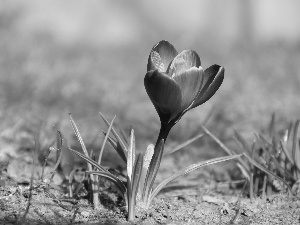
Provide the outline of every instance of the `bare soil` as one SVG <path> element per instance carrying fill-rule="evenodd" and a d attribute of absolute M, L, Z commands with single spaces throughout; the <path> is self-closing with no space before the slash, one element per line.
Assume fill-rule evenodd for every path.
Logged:
<path fill-rule="evenodd" d="M 127 214 L 124 200 L 111 183 L 104 182 L 101 189 L 100 196 L 102 206 L 95 210 L 86 198 L 82 197 L 75 199 L 69 199 L 64 189 L 58 189 L 50 186 L 45 183 L 37 181 L 33 181 L 33 188 L 30 197 L 30 185 L 24 181 L 22 185 L 8 178 L 5 174 L 1 174 L 0 201 L 0 224 L 6 225 L 19 224 L 43 224 L 47 225 L 62 224 L 152 224 L 241 224 L 300 224 L 300 196 L 289 196 L 285 193 L 281 193 L 272 196 L 264 200 L 258 197 L 251 202 L 244 192 L 242 196 L 242 189 L 234 187 L 227 182 L 218 182 L 215 180 L 208 179 L 204 176 L 185 177 L 178 182 L 173 184 L 161 192 L 159 196 L 153 202 L 151 208 L 147 210 L 137 209 L 136 218 L 134 223 L 126 222 Z M 27 214 L 26 210 L 30 198 L 30 202 Z"/>

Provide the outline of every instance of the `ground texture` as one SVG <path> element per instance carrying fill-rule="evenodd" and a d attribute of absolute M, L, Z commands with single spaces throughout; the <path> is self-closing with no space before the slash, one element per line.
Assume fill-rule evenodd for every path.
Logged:
<path fill-rule="evenodd" d="M 147 210 L 137 209 L 136 218 L 134 224 L 246 224 L 300 224 L 300 196 L 289 196 L 285 193 L 280 193 L 272 196 L 266 199 L 256 198 L 251 202 L 249 198 L 245 195 L 246 191 L 242 194 L 242 189 L 227 182 L 217 182 L 216 180 L 208 179 L 204 171 L 201 175 L 189 176 L 182 179 L 163 190 L 154 201 L 150 209 Z M 70 199 L 63 190 L 52 187 L 42 182 L 34 181 L 31 195 L 29 189 L 30 185 L 22 184 L 18 184 L 14 181 L 10 180 L 2 173 L 1 179 L 2 185 L 0 188 L 0 224 L 71 224 L 131 224 L 126 221 L 127 215 L 124 201 L 122 197 L 111 184 L 104 181 L 100 194 L 100 198 L 102 206 L 95 210 L 86 198 Z M 29 205 L 28 211 L 26 210 Z"/>

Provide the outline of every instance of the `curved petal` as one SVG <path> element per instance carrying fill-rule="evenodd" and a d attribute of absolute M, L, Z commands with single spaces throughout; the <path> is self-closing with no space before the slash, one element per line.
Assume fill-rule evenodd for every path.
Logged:
<path fill-rule="evenodd" d="M 148 58 L 147 71 L 155 70 L 157 69 L 161 72 L 166 72 L 167 69 L 172 60 L 175 58 L 178 53 L 173 45 L 168 42 L 169 41 L 162 40 L 153 47 Z"/>
<path fill-rule="evenodd" d="M 170 65 L 170 66 L 167 71 L 168 75 L 172 77 L 184 72 L 185 71 L 193 67 L 197 67 L 198 69 L 201 65 L 201 61 L 200 58 L 196 52 L 192 50 L 184 50 L 174 58 Z"/>
<path fill-rule="evenodd" d="M 193 108 L 198 106 L 204 103 L 208 100 L 214 95 L 221 85 L 223 81 L 224 77 L 224 72 L 225 72 L 224 68 L 218 65 L 212 65 L 204 71 L 203 85 L 199 94 L 193 104 L 191 108 Z"/>
<path fill-rule="evenodd" d="M 189 69 L 178 75 L 174 76 L 174 78 L 173 78 L 179 86 L 181 91 L 182 100 L 181 101 L 181 105 L 178 113 L 180 113 L 187 109 L 193 102 L 197 96 L 202 85 L 203 81 L 203 71 L 202 67 L 199 68 L 193 67 Z"/>
<path fill-rule="evenodd" d="M 171 78 L 165 74 L 158 71 L 157 69 L 153 71 L 149 71 L 146 75 L 144 79 L 144 83 L 146 91 L 151 100 L 155 107 L 160 117 L 164 122 L 168 122 L 175 112 L 177 112 L 180 107 L 181 103 L 181 91 L 179 85 Z"/>

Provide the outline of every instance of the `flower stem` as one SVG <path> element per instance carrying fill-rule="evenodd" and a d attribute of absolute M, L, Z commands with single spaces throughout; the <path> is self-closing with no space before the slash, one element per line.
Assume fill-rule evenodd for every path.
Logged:
<path fill-rule="evenodd" d="M 175 124 L 176 123 L 165 123 L 161 122 L 161 126 L 159 134 L 156 142 L 155 149 L 156 150 L 158 145 L 163 138 L 165 143 L 166 141 L 167 137 L 171 129 Z"/>
<path fill-rule="evenodd" d="M 148 202 L 150 193 L 151 193 L 152 187 L 158 171 L 158 169 L 160 165 L 163 152 L 164 146 L 163 146 L 169 133 L 171 129 L 174 125 L 176 123 L 161 123 L 161 127 L 157 140 L 154 150 L 154 153 L 151 160 L 145 181 L 144 191 L 142 196 L 144 205 L 148 208 L 151 202 Z"/>

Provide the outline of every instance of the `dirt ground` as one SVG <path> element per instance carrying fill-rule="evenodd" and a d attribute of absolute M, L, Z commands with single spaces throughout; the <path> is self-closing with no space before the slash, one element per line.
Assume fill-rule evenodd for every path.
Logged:
<path fill-rule="evenodd" d="M 285 193 L 276 194 L 265 200 L 258 198 L 254 199 L 252 203 L 246 195 L 246 191 L 242 196 L 242 187 L 237 188 L 227 182 L 219 182 L 207 178 L 203 172 L 201 177 L 198 172 L 193 175 L 186 177 L 177 182 L 173 183 L 160 193 L 153 203 L 150 209 L 146 211 L 141 209 L 137 209 L 136 218 L 134 224 L 223 224 L 300 224 L 300 196 L 289 196 Z M 34 181 L 32 193 L 30 198 L 29 184 L 24 181 L 22 185 L 10 180 L 4 173 L 1 175 L 0 196 L 0 224 L 6 225 L 15 224 L 43 224 L 47 225 L 64 224 L 131 224 L 126 221 L 127 215 L 124 199 L 122 197 L 110 183 L 104 182 L 101 189 L 100 198 L 102 205 L 99 209 L 94 209 L 87 199 L 82 197 L 76 200 L 69 199 L 62 189 L 58 190 L 49 186 L 42 182 Z M 29 211 L 25 214 L 29 199 L 30 199 Z"/>

